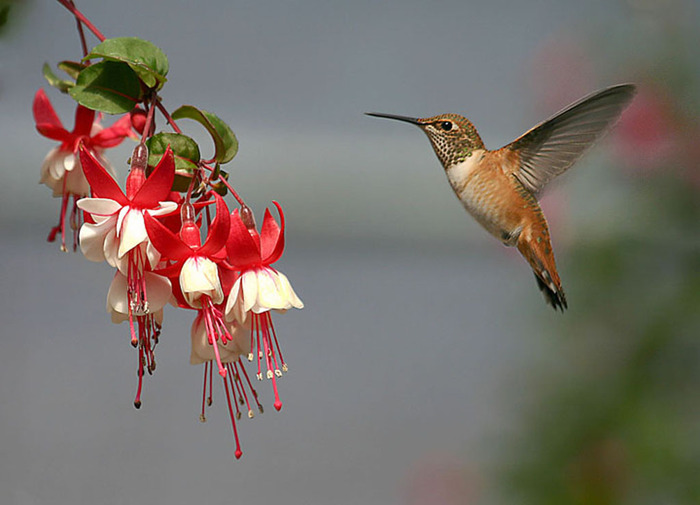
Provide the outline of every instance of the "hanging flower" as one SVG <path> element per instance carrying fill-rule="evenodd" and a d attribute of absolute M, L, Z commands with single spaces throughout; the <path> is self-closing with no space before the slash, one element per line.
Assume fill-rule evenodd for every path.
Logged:
<path fill-rule="evenodd" d="M 147 312 L 137 313 L 134 309 L 129 279 L 117 269 L 109 289 L 107 297 L 107 310 L 110 314 L 112 322 L 117 323 L 129 321 L 131 330 L 132 344 L 138 348 L 138 385 L 134 404 L 136 408 L 140 408 L 144 366 L 151 375 L 155 369 L 155 359 L 154 350 L 160 335 L 163 318 L 163 308 L 171 298 L 171 284 L 168 279 L 152 272 L 143 272 L 143 291 L 148 293 Z"/>
<path fill-rule="evenodd" d="M 145 173 L 148 153 L 145 145 L 139 143 L 133 151 L 131 169 L 126 182 L 126 195 L 100 162 L 83 146 L 79 147 L 81 166 L 94 194 L 100 197 L 79 199 L 77 206 L 88 214 L 95 223 L 84 223 L 80 231 L 80 248 L 87 259 L 94 261 L 106 261 L 118 269 L 108 295 L 108 310 L 112 315 L 112 322 L 129 321 L 132 345 L 139 348 L 139 384 L 134 404 L 139 408 L 144 362 L 148 363 L 149 374 L 155 365 L 153 350 L 158 339 L 162 320 L 162 308 L 170 298 L 171 287 L 169 279 L 150 272 L 158 263 L 160 255 L 148 240 L 143 214 L 162 215 L 174 212 L 178 208 L 175 202 L 167 201 L 174 176 L 174 160 L 170 148 L 147 179 Z"/>
<path fill-rule="evenodd" d="M 176 281 L 186 306 L 204 311 L 206 317 L 215 322 L 222 318 L 218 315 L 215 306 L 223 301 L 223 293 L 216 263 L 222 261 L 225 255 L 225 244 L 229 233 L 230 218 L 226 204 L 218 194 L 213 193 L 216 204 L 216 216 L 210 225 L 205 243 L 201 244 L 200 230 L 194 219 L 194 207 L 187 202 L 181 206 L 182 224 L 178 237 L 148 213 L 144 214 L 145 224 L 149 238 L 163 257 L 172 262 L 158 272 Z M 218 346 L 214 346 L 215 353 L 220 375 L 225 376 L 226 372 L 218 353 Z M 218 340 L 219 335 L 211 334 L 212 341 Z M 218 323 L 211 328 L 219 327 Z M 223 339 L 227 338 L 224 333 Z"/>
<path fill-rule="evenodd" d="M 119 145 L 126 136 L 136 137 L 131 130 L 131 119 L 127 114 L 111 126 L 103 129 L 95 118 L 95 112 L 80 105 L 76 109 L 74 130 L 68 131 L 64 128 L 45 92 L 40 88 L 34 97 L 33 112 L 37 130 L 45 137 L 61 142 L 59 146 L 50 151 L 42 164 L 40 182 L 52 189 L 54 197 L 62 197 L 62 203 L 58 225 L 52 229 L 48 239 L 52 242 L 60 231 L 61 237 L 61 250 L 67 250 L 65 243 L 65 220 L 70 198 L 73 197 L 73 205 L 70 215 L 70 226 L 76 231 L 79 226 L 75 203 L 76 199 L 88 195 L 91 190 L 84 175 L 77 152 L 81 143 L 90 151 L 111 174 L 113 171 L 108 163 L 102 156 L 103 150 Z M 74 250 L 77 245 L 74 237 Z"/>
<path fill-rule="evenodd" d="M 145 228 L 144 215 L 161 216 L 173 213 L 177 209 L 178 203 L 168 200 L 173 181 L 175 168 L 172 151 L 168 148 L 163 157 L 147 179 L 145 173 L 145 166 L 132 165 L 132 169 L 127 178 L 126 195 L 114 180 L 95 158 L 84 147 L 79 153 L 85 174 L 95 194 L 100 196 L 93 198 L 82 198 L 76 203 L 80 209 L 91 215 L 94 223 L 85 223 L 80 229 L 80 247 L 84 255 L 91 261 L 106 261 L 124 273 L 135 270 L 141 271 L 145 268 L 152 269 L 159 261 L 160 255 L 150 242 Z M 134 151 L 133 159 L 147 158 L 147 152 L 138 154 L 139 146 L 146 147 L 140 143 Z"/>
<path fill-rule="evenodd" d="M 250 315 L 250 351 L 248 358 L 251 362 L 257 354 L 257 379 L 262 380 L 261 359 L 265 359 L 267 378 L 272 380 L 275 397 L 275 409 L 280 410 L 282 405 L 277 388 L 276 379 L 289 369 L 284 361 L 271 318 L 270 310 L 283 312 L 292 307 L 301 309 L 304 305 L 292 288 L 286 276 L 269 266 L 281 257 L 284 247 L 284 215 L 280 205 L 273 201 L 280 215 L 281 226 L 275 221 L 270 212 L 266 209 L 261 232 L 257 232 L 250 210 L 244 207 L 246 223 L 237 209 L 232 213 L 231 224 L 227 246 L 228 262 L 233 269 L 241 272 L 229 293 L 225 311 L 227 321 L 235 320 L 242 324 L 247 322 Z"/>

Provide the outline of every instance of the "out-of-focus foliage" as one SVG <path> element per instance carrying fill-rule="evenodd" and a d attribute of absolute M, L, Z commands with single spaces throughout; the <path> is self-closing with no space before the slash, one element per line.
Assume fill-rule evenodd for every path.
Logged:
<path fill-rule="evenodd" d="M 532 409 L 517 432 L 517 442 L 507 450 L 502 476 L 511 503 L 539 505 L 700 504 L 700 335 L 700 98 L 700 61 L 697 57 L 698 29 L 689 19 L 698 19 L 691 6 L 675 2 L 629 2 L 631 20 L 628 26 L 596 28 L 591 42 L 576 47 L 589 57 L 580 63 L 606 84 L 633 78 L 640 92 L 612 135 L 613 155 L 605 162 L 612 177 L 602 183 L 619 198 L 602 226 L 606 233 L 573 235 L 567 251 L 566 284 L 572 287 L 571 307 L 551 336 L 559 369 L 540 370 L 530 387 Z"/>

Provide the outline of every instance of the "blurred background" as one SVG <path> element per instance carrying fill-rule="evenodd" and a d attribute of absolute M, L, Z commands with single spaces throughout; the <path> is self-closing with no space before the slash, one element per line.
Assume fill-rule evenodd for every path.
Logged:
<path fill-rule="evenodd" d="M 145 381 L 142 409 L 134 410 L 136 352 L 129 345 L 126 326 L 112 325 L 103 307 L 111 270 L 44 241 L 59 212 L 59 201 L 37 183 L 40 164 L 53 144 L 36 133 L 31 113 L 32 95 L 43 85 L 67 127 L 71 128 L 74 104 L 42 81 L 41 65 L 80 57 L 74 19 L 54 1 L 13 1 L 0 36 L 0 151 L 2 155 L 0 271 L 3 286 L 0 322 L 0 493 L 7 504 L 141 503 L 354 504 L 695 504 L 700 502 L 700 201 L 700 6 L 691 0 L 484 2 L 440 1 L 162 1 L 78 2 L 78 6 L 108 37 L 133 35 L 152 41 L 168 54 L 171 71 L 162 95 L 170 111 L 185 102 L 215 112 L 232 126 L 241 145 L 229 168 L 233 184 L 260 217 L 272 199 L 282 202 L 287 218 L 287 250 L 280 263 L 307 308 L 274 319 L 291 372 L 280 383 L 284 408 L 238 423 L 245 455 L 236 463 L 226 406 L 219 393 L 203 426 L 198 421 L 202 368 L 188 366 L 191 314 L 167 309 L 156 374 Z M 453 111 L 472 119 L 489 149 L 500 147 L 571 102 L 601 87 L 635 81 L 640 91 L 615 131 L 550 188 L 543 200 L 570 309 L 562 316 L 545 305 L 525 261 L 480 230 L 454 197 L 426 138 L 415 128 L 363 116 L 368 110 L 423 117 Z M 111 162 L 125 175 L 130 144 L 110 152 Z M 194 127 L 187 132 L 208 148 L 207 138 Z M 270 390 L 260 387 L 264 404 L 271 407 Z"/>

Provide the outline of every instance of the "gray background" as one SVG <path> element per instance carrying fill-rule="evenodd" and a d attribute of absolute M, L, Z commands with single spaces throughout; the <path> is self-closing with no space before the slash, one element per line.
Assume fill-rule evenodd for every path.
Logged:
<path fill-rule="evenodd" d="M 536 328 L 556 325 L 559 316 L 545 305 L 524 262 L 481 231 L 455 201 L 426 139 L 417 129 L 364 116 L 362 112 L 377 111 L 419 116 L 458 111 L 473 120 L 489 148 L 505 144 L 577 96 L 555 97 L 545 112 L 539 107 L 531 63 L 548 42 L 584 22 L 628 28 L 626 3 L 605 1 L 328 1 L 126 1 L 78 3 L 107 36 L 134 35 L 151 40 L 169 55 L 171 72 L 162 96 L 170 111 L 187 102 L 215 112 L 230 123 L 240 142 L 240 154 L 229 167 L 233 184 L 259 215 L 272 198 L 282 203 L 288 218 L 288 246 L 279 268 L 287 274 L 307 308 L 274 319 L 291 372 L 281 381 L 283 412 L 273 411 L 268 383 L 260 387 L 267 410 L 264 415 L 238 423 L 245 455 L 237 463 L 225 403 L 219 394 L 204 426 L 198 420 L 202 369 L 188 365 L 190 313 L 168 309 L 154 377 L 147 377 L 141 411 L 131 406 L 136 384 L 136 356 L 128 341 L 127 325 L 113 326 L 103 308 L 111 271 L 43 242 L 60 206 L 37 181 L 40 162 L 53 144 L 35 133 L 31 112 L 32 95 L 42 85 L 41 64 L 79 56 L 80 48 L 72 19 L 56 2 L 28 2 L 0 43 L 0 151 L 2 155 L 0 273 L 3 287 L 0 314 L 0 485 L 4 503 L 123 503 L 372 504 L 409 503 L 451 471 L 457 474 L 467 502 L 478 495 L 488 502 L 495 492 L 488 471 L 525 393 L 523 377 L 532 366 L 547 366 L 547 339 Z M 584 197 L 595 176 L 591 161 L 605 153 L 604 145 L 554 189 L 571 203 L 572 214 L 596 214 Z M 66 126 L 71 127 L 73 104 L 51 89 L 49 94 Z M 614 82 L 584 82 L 580 94 L 630 78 L 621 69 Z M 110 157 L 123 176 L 128 148 L 119 148 Z M 190 131 L 208 151 L 208 142 L 194 126 Z M 566 248 L 558 256 L 566 284 Z M 577 286 L 567 286 L 574 312 Z M 573 231 L 559 227 L 560 244 Z M 458 503 L 434 495 L 431 503 Z"/>

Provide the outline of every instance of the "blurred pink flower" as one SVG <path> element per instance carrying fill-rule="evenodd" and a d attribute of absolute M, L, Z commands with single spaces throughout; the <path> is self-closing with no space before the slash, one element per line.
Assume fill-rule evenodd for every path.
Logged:
<path fill-rule="evenodd" d="M 672 101 L 663 89 L 647 85 L 641 85 L 637 96 L 622 116 L 615 130 L 615 148 L 618 155 L 626 165 L 637 173 L 643 175 L 651 173 L 654 169 L 664 167 L 667 162 L 675 158 L 679 147 L 679 134 L 680 126 L 674 116 Z"/>

